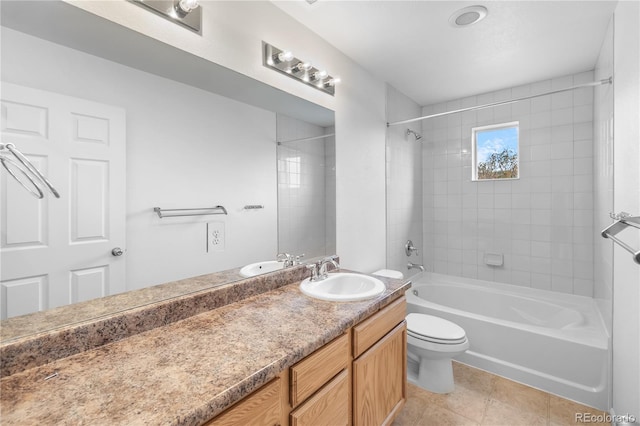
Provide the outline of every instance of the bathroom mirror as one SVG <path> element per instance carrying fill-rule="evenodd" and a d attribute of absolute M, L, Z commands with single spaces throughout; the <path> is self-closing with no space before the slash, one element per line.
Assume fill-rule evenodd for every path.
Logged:
<path fill-rule="evenodd" d="M 96 302 L 99 311 L 64 310 L 66 316 L 50 327 L 54 307 L 93 299 L 95 293 L 110 294 L 150 288 L 159 284 L 219 271 L 217 285 L 241 279 L 238 268 L 250 263 L 274 259 L 279 250 L 278 231 L 277 116 L 304 123 L 311 127 L 333 132 L 334 112 L 115 24 L 63 2 L 2 2 L 2 98 L 3 116 L 18 117 L 2 133 L 3 142 L 13 142 L 32 158 L 59 188 L 63 198 L 30 199 L 29 193 L 19 191 L 4 171 L 1 181 L 3 197 L 18 196 L 19 202 L 36 210 L 22 218 L 15 212 L 16 201 L 3 202 L 1 302 L 4 319 L 43 309 L 40 315 L 33 315 L 32 334 L 65 325 L 63 321 L 78 322 L 140 305 L 134 298 L 126 299 L 126 305 Z M 43 142 L 59 143 L 53 129 L 40 133 L 38 118 L 52 123 L 62 113 L 49 105 L 65 105 L 72 113 L 72 143 L 117 144 L 119 134 L 126 145 L 117 169 L 109 169 L 109 175 L 120 176 L 119 187 L 110 187 L 110 193 L 121 197 L 104 209 L 104 223 L 112 239 L 102 245 L 100 254 L 115 267 L 66 265 L 55 282 L 42 261 L 47 250 L 66 235 L 50 236 L 49 231 L 67 230 L 68 220 L 46 212 L 57 205 L 71 206 L 80 190 L 102 202 L 100 168 L 90 167 L 100 161 L 71 158 L 80 185 L 65 188 L 66 177 L 56 179 L 55 163 L 43 153 L 32 152 L 23 141 L 29 136 Z M 227 214 L 168 217 L 154 213 L 155 206 L 165 210 L 215 207 L 224 205 Z M 105 239 L 93 232 L 91 221 L 84 228 L 78 224 L 72 250 L 89 253 L 91 239 Z M 335 225 L 320 228 L 331 237 L 314 235 L 313 241 L 326 240 L 324 251 L 335 252 Z M 309 258 L 320 252 L 301 243 L 286 249 L 297 254 L 309 252 Z M 145 304 L 181 295 L 177 292 L 158 291 Z M 335 222 L 335 193 L 322 188 L 324 208 L 332 202 Z M 47 261 L 56 264 L 71 259 L 67 252 L 60 251 Z M 25 264 L 21 275 L 9 275 L 7 265 Z M 286 207 L 288 218 L 296 214 L 294 204 Z M 98 175 L 98 181 L 86 181 L 82 175 Z M 120 216 L 120 226 L 105 220 Z M 123 256 L 112 255 L 116 248 L 122 248 Z M 34 253 L 29 261 L 25 256 L 30 249 Z M 37 324 L 38 319 L 46 319 L 47 324 Z M 86 230 L 85 240 L 77 236 Z M 309 184 L 304 177 L 300 186 Z M 80 29 L 84 37 L 75 36 Z"/>
<path fill-rule="evenodd" d="M 277 114 L 277 123 L 278 217 L 278 252 L 299 256 L 303 256 L 302 260 L 318 258 L 336 253 L 336 215 L 335 196 L 336 186 L 335 163 L 335 127 L 318 125 L 281 114 Z"/>

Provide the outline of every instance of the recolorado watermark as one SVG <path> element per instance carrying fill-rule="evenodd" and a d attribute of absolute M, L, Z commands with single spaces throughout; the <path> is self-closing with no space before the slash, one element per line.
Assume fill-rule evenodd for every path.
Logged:
<path fill-rule="evenodd" d="M 632 424 L 636 422 L 636 417 L 632 415 L 620 415 L 600 414 L 588 413 L 575 413 L 575 423 L 607 423 L 616 425 L 619 424 Z"/>

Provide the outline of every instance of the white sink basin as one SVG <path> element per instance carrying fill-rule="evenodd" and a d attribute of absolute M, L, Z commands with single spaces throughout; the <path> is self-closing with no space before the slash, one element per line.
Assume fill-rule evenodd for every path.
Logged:
<path fill-rule="evenodd" d="M 283 269 L 284 262 L 280 262 L 274 260 L 270 261 L 266 261 L 249 264 L 245 266 L 240 269 L 239 274 L 244 277 L 250 277 L 278 270 Z"/>
<path fill-rule="evenodd" d="M 363 300 L 375 297 L 383 293 L 386 288 L 383 282 L 376 278 L 364 275 L 352 273 L 330 273 L 326 279 L 318 281 L 311 281 L 309 278 L 304 280 L 300 285 L 300 289 L 304 294 L 317 299 L 333 301 L 356 301 Z"/>

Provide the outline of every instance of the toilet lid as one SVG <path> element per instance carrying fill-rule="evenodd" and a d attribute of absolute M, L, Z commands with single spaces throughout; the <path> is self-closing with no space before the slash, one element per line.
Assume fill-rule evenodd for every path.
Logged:
<path fill-rule="evenodd" d="M 440 343 L 451 344 L 460 343 L 465 341 L 466 337 L 464 329 L 450 321 L 437 317 L 429 315 L 412 313 L 406 316 L 407 324 L 407 330 L 408 334 L 419 339 Z"/>

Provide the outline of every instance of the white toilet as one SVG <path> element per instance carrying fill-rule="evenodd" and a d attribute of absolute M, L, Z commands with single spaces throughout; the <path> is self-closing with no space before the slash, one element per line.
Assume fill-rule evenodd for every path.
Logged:
<path fill-rule="evenodd" d="M 454 383 L 452 365 L 452 358 L 465 352 L 469 347 L 469 342 L 463 328 L 452 322 L 435 316 L 417 313 L 411 313 L 406 316 L 407 325 L 408 381 L 422 388 L 435 393 L 449 393 L 454 391 Z M 392 278 L 399 279 L 403 278 L 403 274 L 397 271 L 383 269 L 372 274 Z"/>
<path fill-rule="evenodd" d="M 432 392 L 439 393 L 451 393 L 454 389 L 454 383 L 452 365 L 452 358 L 463 353 L 470 347 L 464 329 L 450 321 L 430 315 L 415 313 L 411 313 L 406 316 L 407 324 L 408 381 Z"/>

